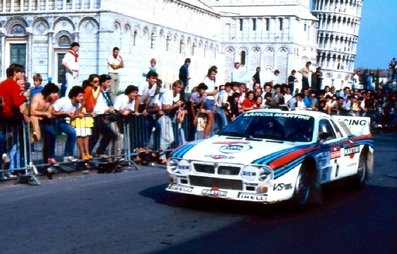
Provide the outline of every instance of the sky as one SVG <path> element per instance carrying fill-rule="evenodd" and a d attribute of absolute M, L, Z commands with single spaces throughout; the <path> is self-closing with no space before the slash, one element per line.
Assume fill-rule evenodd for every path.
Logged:
<path fill-rule="evenodd" d="M 397 57 L 397 0 L 363 0 L 362 18 L 360 27 L 356 59 L 355 68 L 387 69 L 390 61 L 393 57 Z"/>

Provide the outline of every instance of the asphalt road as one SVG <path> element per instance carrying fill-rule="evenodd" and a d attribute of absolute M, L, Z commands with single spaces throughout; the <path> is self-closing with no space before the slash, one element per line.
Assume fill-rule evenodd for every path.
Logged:
<path fill-rule="evenodd" d="M 79 172 L 56 175 L 52 181 L 42 177 L 40 186 L 14 185 L 9 182 L 0 184 L 0 253 L 179 253 L 342 253 L 397 253 L 397 133 L 387 133 L 375 137 L 375 170 L 365 189 L 360 191 L 350 189 L 345 183 L 334 184 L 324 189 L 324 205 L 314 206 L 299 212 L 292 210 L 285 204 L 267 206 L 263 205 L 208 199 L 188 199 L 180 195 L 166 192 L 167 178 L 164 167 L 142 167 L 140 171 L 132 170 L 120 173 L 83 175 Z"/>

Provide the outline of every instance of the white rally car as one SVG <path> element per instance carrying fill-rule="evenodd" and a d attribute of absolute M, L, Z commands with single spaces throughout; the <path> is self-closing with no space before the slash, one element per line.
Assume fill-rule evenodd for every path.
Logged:
<path fill-rule="evenodd" d="M 270 203 L 291 199 L 299 206 L 305 205 L 312 201 L 321 200 L 321 185 L 329 182 L 348 177 L 352 177 L 352 183 L 361 186 L 365 182 L 373 164 L 373 140 L 369 131 L 370 119 L 365 117 L 351 117 L 331 116 L 320 112 L 306 111 L 254 110 L 241 115 L 213 137 L 188 143 L 176 149 L 171 153 L 167 166 L 170 182 L 166 190 L 184 194 L 253 202 Z"/>

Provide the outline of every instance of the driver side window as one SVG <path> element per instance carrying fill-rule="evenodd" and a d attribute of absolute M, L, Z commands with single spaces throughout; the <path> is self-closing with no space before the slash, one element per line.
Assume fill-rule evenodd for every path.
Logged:
<path fill-rule="evenodd" d="M 328 138 L 326 139 L 335 139 L 336 137 L 335 131 L 334 130 L 329 120 L 325 119 L 321 119 L 319 123 L 319 135 L 323 133 L 327 133 Z"/>

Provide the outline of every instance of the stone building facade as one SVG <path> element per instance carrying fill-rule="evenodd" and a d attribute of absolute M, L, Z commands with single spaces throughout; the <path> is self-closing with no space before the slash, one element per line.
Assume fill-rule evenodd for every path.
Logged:
<path fill-rule="evenodd" d="M 310 13 L 309 1 L 293 0 L 268 0 L 264 1 L 258 0 L 239 1 L 227 0 L 210 0 L 211 7 L 218 11 L 221 15 L 221 21 L 222 25 L 221 38 L 223 51 L 225 58 L 225 64 L 228 68 L 229 72 L 225 74 L 226 78 L 230 77 L 230 71 L 235 61 L 241 62 L 247 74 L 249 80 L 255 72 L 256 67 L 260 66 L 263 72 L 269 74 L 262 76 L 269 77 L 276 69 L 280 71 L 280 82 L 286 82 L 288 76 L 292 69 L 299 69 L 303 67 L 307 61 L 315 62 L 317 53 L 316 34 L 317 19 Z"/>
<path fill-rule="evenodd" d="M 321 50 L 323 45 L 317 37 L 318 19 L 310 12 L 310 0 L 245 0 L 244 4 L 235 0 L 149 0 L 1 0 L 0 5 L 0 77 L 4 78 L 7 66 L 14 61 L 25 65 L 29 79 L 35 73 L 41 73 L 46 80 L 50 76 L 56 84 L 64 82 L 64 75 L 61 61 L 71 42 L 76 41 L 80 42 L 80 81 L 84 80 L 92 73 L 107 73 L 106 60 L 115 46 L 119 47 L 126 66 L 121 73 L 121 86 L 144 83 L 143 72 L 147 72 L 150 58 L 157 58 L 157 70 L 167 85 L 178 78 L 178 70 L 188 56 L 193 60 L 190 69 L 192 79 L 190 84 L 195 85 L 201 82 L 210 66 L 215 65 L 219 67 L 218 80 L 222 83 L 228 81 L 235 61 L 241 62 L 248 83 L 257 66 L 261 66 L 263 71 L 271 72 L 278 68 L 281 72 L 280 80 L 285 81 L 291 69 L 300 69 L 308 59 L 314 63 L 325 63 L 318 56 L 317 49 Z M 342 73 L 350 74 L 354 65 L 355 44 L 347 51 L 337 54 L 335 59 L 341 59 L 345 67 Z M 332 2 L 345 2 L 342 0 L 328 0 Z M 347 36 L 342 36 L 345 42 Z M 352 35 L 352 40 L 358 39 Z"/>

